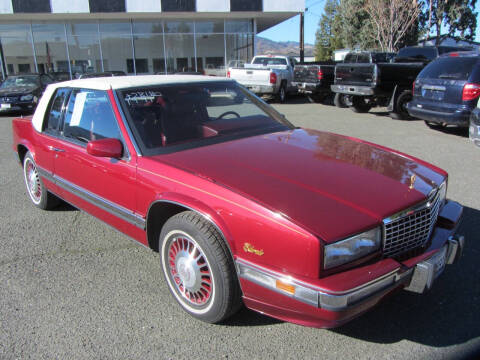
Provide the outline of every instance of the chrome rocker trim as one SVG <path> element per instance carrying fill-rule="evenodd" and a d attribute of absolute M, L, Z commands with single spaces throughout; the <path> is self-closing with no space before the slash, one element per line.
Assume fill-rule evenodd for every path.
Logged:
<path fill-rule="evenodd" d="M 75 195 L 76 196 L 121 219 L 141 229 L 145 229 L 145 224 L 146 222 L 144 218 L 119 205 L 109 201 L 74 184 L 38 166 L 37 166 L 40 176 Z"/>

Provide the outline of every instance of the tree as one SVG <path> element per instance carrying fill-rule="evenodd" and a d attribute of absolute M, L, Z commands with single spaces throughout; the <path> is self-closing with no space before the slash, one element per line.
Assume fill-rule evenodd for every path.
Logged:
<path fill-rule="evenodd" d="M 345 47 L 352 49 L 358 48 L 363 49 L 371 49 L 376 47 L 373 34 L 374 28 L 369 15 L 364 8 L 365 4 L 365 0 L 341 0 L 338 11 L 338 15 L 340 19 L 341 27 L 341 31 L 340 33 Z"/>
<path fill-rule="evenodd" d="M 324 13 L 319 22 L 319 27 L 316 33 L 315 50 L 315 58 L 317 61 L 328 60 L 332 60 L 333 51 L 342 47 L 342 41 L 339 35 L 341 25 L 339 20 L 338 13 L 339 0 L 327 0 L 324 7 Z"/>
<path fill-rule="evenodd" d="M 412 29 L 412 27 L 416 27 L 418 17 L 421 12 L 421 7 L 416 0 L 365 0 L 364 9 L 368 14 L 374 26 L 374 30 L 373 35 L 376 42 L 383 51 L 393 52 L 397 50 L 405 37 Z"/>
<path fill-rule="evenodd" d="M 471 40 L 474 38 L 477 24 L 476 18 L 478 14 L 473 10 L 476 4 L 476 0 L 424 0 L 423 6 L 425 10 L 422 18 L 425 29 L 427 35 L 431 33 L 433 28 L 436 39 L 436 44 L 439 45 L 442 38 L 442 29 L 446 30 L 446 34 L 461 40 Z"/>

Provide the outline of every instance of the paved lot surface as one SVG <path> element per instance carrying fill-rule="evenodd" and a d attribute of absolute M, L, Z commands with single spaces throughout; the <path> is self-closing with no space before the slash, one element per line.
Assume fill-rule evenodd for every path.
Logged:
<path fill-rule="evenodd" d="M 174 302 L 161 275 L 159 256 L 142 247 L 95 219 L 66 205 L 49 212 L 37 210 L 30 202 L 25 191 L 20 167 L 15 163 L 11 149 L 11 117 L 0 116 L 0 359 L 115 359 L 240 358 L 244 359 L 303 358 L 361 359 L 365 358 L 414 359 L 471 358 L 480 351 L 480 283 L 479 279 L 480 249 L 480 149 L 474 147 L 462 131 L 433 131 L 420 121 L 405 122 L 392 120 L 380 111 L 364 114 L 355 114 L 347 109 L 337 109 L 331 106 L 306 103 L 302 98 L 295 98 L 287 105 L 274 105 L 296 125 L 346 134 L 382 144 L 425 159 L 445 169 L 450 173 L 449 196 L 465 205 L 465 216 L 460 232 L 467 236 L 466 253 L 459 264 L 448 267 L 431 292 L 423 296 L 402 292 L 350 324 L 335 330 L 319 330 L 281 322 L 244 309 L 224 325 L 208 325 L 195 320 L 183 312 Z"/>

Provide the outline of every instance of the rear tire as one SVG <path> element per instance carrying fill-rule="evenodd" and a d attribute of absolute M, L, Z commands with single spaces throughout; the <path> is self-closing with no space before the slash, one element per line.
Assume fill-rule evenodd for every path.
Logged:
<path fill-rule="evenodd" d="M 396 108 L 395 106 L 396 111 L 390 113 L 391 118 L 399 120 L 409 120 L 413 119 L 409 114 L 407 110 L 407 105 L 412 99 L 413 98 L 412 93 L 410 90 L 404 90 L 397 99 L 396 104 Z"/>
<path fill-rule="evenodd" d="M 25 183 L 27 190 L 28 195 L 35 206 L 43 210 L 48 210 L 53 208 L 59 205 L 60 199 L 55 196 L 48 191 L 43 182 L 40 176 L 35 162 L 33 157 L 29 151 L 25 155 L 23 163 L 24 177 Z"/>
<path fill-rule="evenodd" d="M 340 93 L 336 93 L 334 97 L 334 105 L 339 108 L 346 108 L 347 106 L 345 102 L 345 95 Z"/>
<path fill-rule="evenodd" d="M 282 82 L 279 89 L 277 96 L 278 102 L 283 103 L 285 103 L 287 98 L 287 93 L 286 86 L 285 82 Z"/>
<path fill-rule="evenodd" d="M 171 293 L 183 309 L 193 317 L 208 323 L 218 323 L 233 315 L 242 306 L 240 289 L 233 261 L 226 244 L 218 230 L 208 221 L 193 211 L 186 211 L 175 215 L 168 220 L 163 227 L 159 239 L 159 244 L 163 273 Z"/>
<path fill-rule="evenodd" d="M 359 113 L 365 113 L 369 111 L 372 107 L 372 105 L 366 102 L 365 98 L 360 96 L 352 96 L 352 104 L 350 107 L 354 112 Z"/>

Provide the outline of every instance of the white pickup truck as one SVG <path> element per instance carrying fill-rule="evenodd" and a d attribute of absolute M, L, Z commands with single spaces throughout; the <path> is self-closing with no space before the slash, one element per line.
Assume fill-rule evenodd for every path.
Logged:
<path fill-rule="evenodd" d="M 296 60 L 292 57 L 286 56 L 260 55 L 254 57 L 250 64 L 245 64 L 244 67 L 233 67 L 228 69 L 227 76 L 235 80 L 256 94 L 261 96 L 276 97 L 281 102 L 285 102 L 288 92 L 294 92 L 298 89 L 292 85 L 293 77 L 293 72 Z"/>

